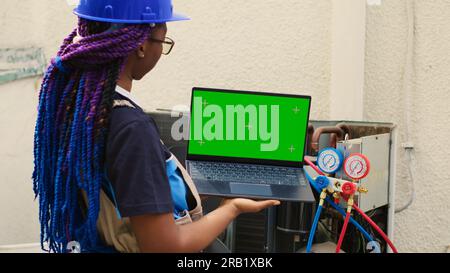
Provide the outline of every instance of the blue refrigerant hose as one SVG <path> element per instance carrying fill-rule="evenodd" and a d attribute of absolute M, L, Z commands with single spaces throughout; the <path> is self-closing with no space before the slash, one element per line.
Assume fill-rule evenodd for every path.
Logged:
<path fill-rule="evenodd" d="M 352 218 L 354 217 L 350 217 L 350 221 L 363 235 L 368 241 L 373 241 L 373 239 L 369 233 L 359 224 Z M 326 201 L 333 207 L 345 218 L 346 214 L 344 210 L 336 204 L 328 197 L 326 197 Z M 312 187 L 320 194 L 321 192 L 317 186 L 313 178 L 305 171 L 304 170 L 305 175 L 307 178 Z M 313 230 L 311 230 L 310 235 L 310 240 L 312 236 L 313 238 L 314 236 L 315 230 L 314 225 L 314 221 L 313 223 L 314 232 Z M 319 206 L 318 211 L 321 210 L 321 206 Z M 317 212 L 316 213 L 316 217 L 319 218 Z M 308 246 L 307 248 L 307 253 L 308 251 Z M 309 246 L 309 242 L 308 240 L 308 244 Z M 316 219 L 313 220 L 315 221 Z M 317 227 L 317 222 L 316 225 Z"/>
<path fill-rule="evenodd" d="M 323 206 L 319 204 L 316 212 L 312 227 L 310 232 L 309 235 L 306 251 L 306 253 L 310 253 L 314 237 L 320 217 L 322 209 Z"/>

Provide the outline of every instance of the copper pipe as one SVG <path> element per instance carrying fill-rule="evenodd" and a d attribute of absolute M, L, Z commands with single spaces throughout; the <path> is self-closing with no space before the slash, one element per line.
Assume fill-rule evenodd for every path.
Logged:
<path fill-rule="evenodd" d="M 337 127 L 320 127 L 314 131 L 311 143 L 312 148 L 315 153 L 319 152 L 319 144 L 320 138 L 322 134 L 336 134 L 339 139 L 343 139 L 344 134 L 343 130 Z M 336 146 L 336 143 L 330 143 L 330 146 Z"/>
<path fill-rule="evenodd" d="M 334 147 L 335 145 L 336 147 L 337 141 L 342 140 L 345 138 L 345 135 L 348 135 L 348 139 L 351 139 L 350 129 L 349 125 L 348 125 L 344 123 L 340 123 L 335 126 L 343 131 L 343 135 L 341 139 L 337 139 L 337 135 L 333 133 L 330 137 L 330 144 L 334 143 Z"/>
<path fill-rule="evenodd" d="M 307 155 L 311 155 L 312 147 L 311 142 L 312 144 L 312 137 L 314 133 L 314 126 L 311 124 L 308 125 L 307 133 L 307 137 L 306 142 L 307 148 L 306 153 Z"/>

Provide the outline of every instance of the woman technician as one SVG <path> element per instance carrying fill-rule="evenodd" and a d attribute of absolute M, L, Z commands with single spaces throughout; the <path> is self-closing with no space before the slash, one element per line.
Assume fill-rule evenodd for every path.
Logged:
<path fill-rule="evenodd" d="M 278 201 L 254 201 L 246 199 L 229 199 L 224 201 L 219 208 L 202 217 L 201 202 L 195 187 L 186 171 L 162 143 L 155 123 L 144 112 L 131 93 L 133 80 L 140 80 L 155 67 L 162 54 L 169 54 L 175 42 L 166 37 L 166 22 L 184 20 L 188 18 L 173 14 L 171 0 L 129 0 L 125 1 L 83 0 L 75 11 L 79 18 L 78 27 L 66 38 L 45 74 L 40 93 L 34 144 L 35 169 L 33 174 L 34 190 L 40 202 L 41 241 L 43 249 L 55 252 L 65 252 L 76 244 L 84 251 L 157 252 L 199 252 L 206 248 L 241 213 L 256 212 L 273 205 L 279 205 Z"/>

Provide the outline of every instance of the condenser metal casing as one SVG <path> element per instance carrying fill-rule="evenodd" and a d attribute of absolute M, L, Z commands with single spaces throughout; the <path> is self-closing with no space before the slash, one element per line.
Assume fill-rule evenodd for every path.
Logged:
<path fill-rule="evenodd" d="M 219 238 L 230 251 L 238 253 L 251 253 L 274 252 L 290 253 L 297 252 L 300 248 L 305 246 L 315 211 L 316 203 L 307 203 L 283 202 L 279 207 L 267 209 L 257 214 L 243 214 L 236 219 Z M 356 201 L 361 208 L 366 211 L 385 206 L 387 215 L 382 216 L 388 219 L 378 223 L 386 227 L 388 236 L 392 238 L 394 209 L 393 194 L 395 179 L 395 168 L 392 164 L 395 160 L 395 125 L 388 123 L 348 121 L 326 121 L 310 120 L 310 125 L 316 129 L 325 126 L 338 126 L 342 124 L 348 126 L 351 137 L 351 152 L 358 152 L 367 156 L 371 163 L 371 169 L 369 175 L 361 181 L 361 185 L 368 189 L 368 193 L 357 196 Z M 173 113 L 169 110 L 162 110 L 155 112 L 148 113 L 157 123 L 162 139 L 171 152 L 184 164 L 187 150 L 187 139 L 174 140 L 171 133 L 173 124 L 181 118 L 189 118 L 189 112 Z M 221 200 L 216 197 L 211 197 L 202 202 L 205 215 L 218 207 Z M 329 147 L 330 135 L 323 135 L 319 140 L 318 146 L 319 150 Z M 306 166 L 305 170 L 312 176 L 316 175 L 312 169 Z M 342 149 L 343 141 L 337 141 L 337 148 Z M 314 160 L 316 154 L 308 154 Z M 342 174 L 338 173 L 337 178 Z"/>
<path fill-rule="evenodd" d="M 365 188 L 369 191 L 366 193 L 360 193 L 356 196 L 355 201 L 360 208 L 365 212 L 384 206 L 388 204 L 389 176 L 390 134 L 380 134 L 378 135 L 367 136 L 346 141 L 339 141 L 337 144 L 337 149 L 343 153 L 345 157 L 353 153 L 361 153 L 368 157 L 370 164 L 370 171 L 367 177 L 363 178 L 359 183 L 361 187 Z M 341 170 L 337 172 L 336 177 L 351 181 L 351 178 L 347 177 L 342 168 Z"/>

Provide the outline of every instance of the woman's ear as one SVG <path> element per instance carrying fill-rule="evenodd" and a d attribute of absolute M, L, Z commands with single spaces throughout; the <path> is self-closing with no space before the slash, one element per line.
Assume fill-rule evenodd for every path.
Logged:
<path fill-rule="evenodd" d="M 145 58 L 145 54 L 146 48 L 147 47 L 146 43 L 144 43 L 140 45 L 136 51 L 137 55 L 138 58 L 141 59 Z"/>

